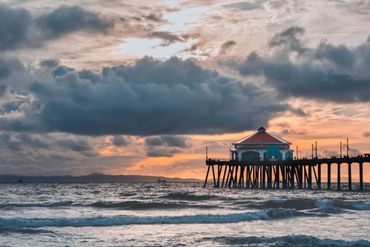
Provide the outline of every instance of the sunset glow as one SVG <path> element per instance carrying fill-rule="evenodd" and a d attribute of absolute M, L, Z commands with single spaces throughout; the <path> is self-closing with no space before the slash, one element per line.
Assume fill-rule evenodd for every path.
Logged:
<path fill-rule="evenodd" d="M 340 142 L 344 145 L 348 137 L 351 157 L 370 152 L 370 72 L 369 5 L 362 1 L 333 1 L 321 0 L 311 4 L 307 1 L 227 1 L 125 1 L 124 5 L 115 1 L 107 1 L 102 5 L 95 1 L 67 1 L 63 6 L 57 1 L 9 1 L 0 4 L 0 146 L 1 150 L 0 173 L 24 175 L 84 175 L 96 172 L 108 174 L 132 174 L 203 179 L 205 171 L 205 150 L 208 146 L 208 156 L 217 159 L 229 159 L 231 144 L 254 133 L 258 127 L 263 126 L 270 132 L 291 142 L 295 158 L 297 146 L 299 158 L 311 158 L 311 145 L 317 141 L 319 157 L 339 156 Z M 16 19 L 19 26 L 16 32 L 9 32 Z M 370 181 L 369 167 L 365 165 L 365 180 Z M 353 165 L 355 180 L 358 168 Z"/>

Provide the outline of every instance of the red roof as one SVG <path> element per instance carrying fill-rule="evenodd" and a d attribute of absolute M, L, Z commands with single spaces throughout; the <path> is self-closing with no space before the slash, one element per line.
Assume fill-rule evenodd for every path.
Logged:
<path fill-rule="evenodd" d="M 267 133 L 265 128 L 261 127 L 260 127 L 256 133 L 239 141 L 233 144 L 288 144 L 290 145 L 291 143 L 281 138 L 271 134 Z"/>

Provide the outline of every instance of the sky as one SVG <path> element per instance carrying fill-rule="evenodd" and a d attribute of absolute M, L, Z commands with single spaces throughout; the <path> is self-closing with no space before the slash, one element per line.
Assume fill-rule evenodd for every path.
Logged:
<path fill-rule="evenodd" d="M 135 0 L 67 0 L 62 2 L 47 0 L 0 0 L 0 174 L 33 175 L 85 175 L 94 172 L 109 174 L 131 174 L 191 178 L 203 178 L 205 174 L 205 146 L 209 147 L 209 157 L 228 160 L 230 144 L 253 133 L 262 125 L 270 132 L 292 142 L 292 149 L 299 148 L 299 157 L 311 157 L 311 144 L 317 141 L 320 158 L 338 155 L 340 143 L 349 138 L 351 156 L 370 152 L 370 0 L 253 0 L 249 1 L 185 0 L 157 1 Z"/>

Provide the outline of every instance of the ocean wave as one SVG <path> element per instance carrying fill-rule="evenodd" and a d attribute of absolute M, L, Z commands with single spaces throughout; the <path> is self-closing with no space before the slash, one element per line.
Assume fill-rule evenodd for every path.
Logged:
<path fill-rule="evenodd" d="M 235 202 L 236 205 L 244 205 L 249 208 L 261 209 L 270 208 L 281 208 L 301 210 L 308 210 L 319 211 L 336 213 L 340 213 L 347 209 L 352 210 L 370 210 L 370 203 L 363 201 L 355 201 L 335 199 L 319 199 L 321 200 L 314 199 L 298 198 L 296 199 L 268 200 L 260 202 L 247 202 L 243 201 Z"/>
<path fill-rule="evenodd" d="M 134 196 L 138 193 L 132 192 L 122 192 L 118 194 L 123 197 L 129 197 Z"/>
<path fill-rule="evenodd" d="M 162 197 L 163 198 L 164 198 L 172 200 L 180 200 L 197 201 L 208 200 L 217 199 L 218 197 L 214 195 L 198 195 L 190 193 L 184 192 L 172 192 Z"/>
<path fill-rule="evenodd" d="M 320 208 L 324 209 L 331 208 L 345 209 L 354 210 L 370 210 L 370 204 L 369 202 L 361 201 L 341 200 L 337 199 L 325 199 L 321 200 L 316 200 L 316 205 Z"/>
<path fill-rule="evenodd" d="M 5 228 L 1 227 L 0 228 L 0 234 L 5 233 L 14 233 L 31 234 L 49 233 L 54 233 L 53 231 L 42 229 L 23 228 L 7 227 Z"/>
<path fill-rule="evenodd" d="M 354 203 L 353 206 L 355 208 L 359 210 L 370 210 L 370 202 L 356 202 L 358 203 Z"/>
<path fill-rule="evenodd" d="M 28 219 L 20 218 L 6 218 L 0 219 L 0 227 L 4 228 L 9 227 L 76 227 L 110 226 L 115 226 L 139 224 L 210 224 L 233 223 L 258 220 L 271 220 L 284 219 L 299 216 L 303 216 L 306 214 L 290 209 L 270 209 L 254 212 L 248 212 L 227 214 L 223 215 L 217 214 L 202 214 L 194 215 L 172 216 L 146 216 L 148 217 L 141 216 L 103 216 L 91 217 L 69 218 L 32 218 Z"/>
<path fill-rule="evenodd" d="M 205 204 L 206 205 L 200 204 L 189 204 L 177 202 L 156 202 L 134 201 L 125 201 L 119 202 L 99 201 L 101 202 L 97 202 L 87 205 L 83 205 L 86 206 L 94 207 L 99 208 L 118 209 L 129 210 L 154 210 L 171 209 L 194 208 L 203 208 L 207 209 L 211 208 L 215 208 L 218 206 Z"/>
<path fill-rule="evenodd" d="M 54 201 L 56 202 L 52 202 L 36 203 L 38 202 L 32 203 L 0 203 L 0 208 L 4 209 L 9 208 L 14 208 L 33 207 L 58 207 L 71 205 L 74 203 L 71 201 Z"/>
<path fill-rule="evenodd" d="M 370 242 L 366 240 L 354 240 L 356 241 L 345 240 L 329 239 L 325 238 L 323 239 L 312 236 L 302 235 L 286 235 L 288 236 L 276 237 L 227 237 L 206 238 L 202 239 L 205 241 L 216 241 L 223 244 L 230 245 L 234 245 L 243 246 L 247 245 L 256 246 L 293 246 L 310 246 L 337 247 L 355 247 L 370 246 Z"/>
<path fill-rule="evenodd" d="M 316 201 L 317 200 L 309 199 L 303 199 L 299 198 L 299 199 L 276 200 L 270 200 L 259 202 L 244 202 L 246 205 L 248 207 L 260 209 L 269 208 L 289 208 L 299 210 L 305 210 L 310 209 L 317 208 Z M 239 203 L 242 204 L 244 203 Z"/>

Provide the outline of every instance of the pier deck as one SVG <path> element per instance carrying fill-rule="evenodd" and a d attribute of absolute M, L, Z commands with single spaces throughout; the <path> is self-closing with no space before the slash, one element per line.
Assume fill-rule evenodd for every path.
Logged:
<path fill-rule="evenodd" d="M 274 189 L 323 189 L 324 187 L 329 190 L 333 188 L 331 177 L 332 178 L 333 168 L 336 168 L 336 189 L 341 190 L 344 184 L 341 180 L 341 170 L 347 168 L 347 175 L 348 179 L 346 188 L 353 191 L 352 176 L 352 166 L 358 163 L 358 173 L 359 185 L 358 190 L 364 191 L 364 170 L 363 168 L 365 163 L 370 163 L 370 153 L 355 157 L 344 157 L 340 158 L 334 157 L 330 158 L 296 159 L 281 161 L 266 161 L 250 162 L 234 160 L 222 160 L 206 159 L 207 172 L 203 187 L 206 187 L 210 173 L 211 173 L 211 180 L 215 188 L 225 188 Z M 322 166 L 326 166 L 326 181 L 322 181 Z"/>

